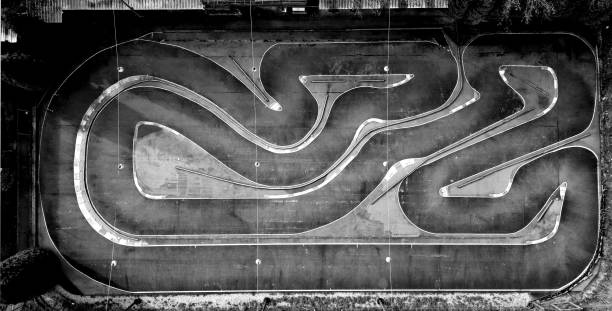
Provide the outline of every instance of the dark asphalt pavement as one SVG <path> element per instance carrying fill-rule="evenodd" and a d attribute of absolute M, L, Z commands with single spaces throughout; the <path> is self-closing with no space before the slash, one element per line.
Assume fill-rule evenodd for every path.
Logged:
<path fill-rule="evenodd" d="M 405 158 L 425 156 L 520 109 L 521 100 L 500 78 L 497 70 L 502 63 L 551 66 L 559 78 L 559 102 L 547 115 L 417 170 L 403 182 L 399 199 L 408 218 L 424 229 L 437 232 L 513 232 L 527 224 L 553 190 L 565 180 L 568 184 L 561 225 L 552 240 L 532 246 L 344 246 L 340 245 L 129 248 L 113 244 L 90 228 L 78 208 L 73 183 L 73 162 L 76 132 L 86 110 L 105 88 L 116 82 L 114 50 L 108 50 L 89 60 L 67 80 L 50 104 L 41 135 L 39 177 L 42 209 L 50 237 L 64 257 L 77 268 L 95 280 L 106 284 L 112 252 L 118 264 L 113 270 L 111 285 L 131 291 L 357 289 L 497 289 L 552 290 L 565 286 L 582 273 L 594 255 L 598 234 L 599 211 L 597 158 L 589 151 L 576 148 L 561 150 L 536 160 L 520 170 L 508 195 L 497 199 L 443 198 L 438 195 L 439 187 L 576 134 L 587 127 L 594 111 L 595 60 L 589 48 L 574 36 L 560 35 L 490 35 L 477 38 L 465 50 L 464 63 L 468 82 L 482 94 L 480 100 L 453 115 L 421 127 L 398 130 L 374 136 L 354 160 L 332 183 L 313 193 L 285 200 L 151 200 L 142 197 L 134 187 L 131 164 L 132 140 L 135 123 L 142 120 L 166 124 L 191 139 L 238 172 L 254 180 L 254 145 L 236 134 L 220 120 L 193 103 L 160 89 L 136 89 L 120 95 L 119 114 L 115 103 L 108 106 L 95 120 L 88 143 L 87 170 L 88 193 L 102 217 L 123 231 L 140 234 L 254 233 L 276 233 L 299 232 L 329 223 L 350 211 L 379 183 L 385 172 L 387 138 L 390 164 Z M 312 44 L 275 47 L 263 61 L 262 79 L 267 89 L 285 108 L 280 115 L 257 103 L 257 133 L 278 144 L 290 143 L 302 137 L 314 121 L 316 106 L 296 77 L 300 74 L 341 74 L 380 73 L 386 57 L 385 44 Z M 252 96 L 242 84 L 211 62 L 185 50 L 144 41 L 136 41 L 119 47 L 124 76 L 146 73 L 174 81 L 208 97 L 248 127 L 254 125 Z M 258 150 L 258 181 L 271 184 L 297 183 L 316 176 L 336 159 L 348 145 L 358 125 L 369 117 L 386 117 L 385 90 L 359 89 L 340 97 L 322 134 L 311 146 L 296 154 L 280 155 Z M 456 83 L 456 63 L 445 47 L 426 43 L 396 43 L 391 50 L 391 68 L 394 73 L 414 73 L 415 79 L 389 92 L 389 114 L 391 119 L 412 116 L 441 106 L 450 95 Z M 384 261 L 390 249 L 392 259 L 391 266 Z M 97 290 L 80 286 L 91 295 Z M 118 172 L 118 162 L 125 166 Z"/>

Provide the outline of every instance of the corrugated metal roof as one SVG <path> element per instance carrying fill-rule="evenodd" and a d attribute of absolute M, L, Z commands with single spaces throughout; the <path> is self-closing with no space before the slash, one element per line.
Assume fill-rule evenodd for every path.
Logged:
<path fill-rule="evenodd" d="M 0 42 L 8 42 L 12 43 L 17 42 L 17 34 L 9 27 L 3 22 L 1 23 L 0 24 Z"/>
<path fill-rule="evenodd" d="M 320 0 L 319 4 L 319 8 L 324 10 L 335 9 L 379 9 L 388 6 L 382 6 L 389 1 L 383 0 Z M 390 9 L 409 8 L 448 8 L 448 0 L 390 0 Z"/>
<path fill-rule="evenodd" d="M 33 0 L 30 4 L 30 14 L 37 17 L 46 22 L 53 23 L 61 23 L 62 19 L 62 12 L 70 10 L 130 10 L 130 6 L 135 10 L 202 10 L 206 1 L 196 0 L 127 0 L 122 1 L 120 0 Z"/>
<path fill-rule="evenodd" d="M 61 23 L 62 19 L 62 12 L 69 10 L 130 10 L 130 7 L 136 10 L 201 10 L 208 6 L 214 7 L 218 7 L 223 4 L 228 5 L 248 5 L 250 0 L 137 0 L 31 0 L 28 5 L 30 9 L 30 15 L 38 17 L 45 22 L 54 23 Z M 384 6 L 381 4 L 389 0 L 319 0 L 319 9 L 325 10 L 332 9 L 378 9 Z M 400 8 L 448 8 L 448 0 L 390 0 L 391 9 Z M 295 6 L 301 0 L 254 0 L 253 5 L 280 5 Z M 303 0 L 304 7 L 307 0 Z"/>

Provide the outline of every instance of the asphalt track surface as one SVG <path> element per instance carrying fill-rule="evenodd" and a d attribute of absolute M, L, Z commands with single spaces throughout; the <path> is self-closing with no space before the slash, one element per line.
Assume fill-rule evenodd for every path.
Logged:
<path fill-rule="evenodd" d="M 481 95 L 477 101 L 453 114 L 425 125 L 379 133 L 369 139 L 348 166 L 326 186 L 311 193 L 286 199 L 153 200 L 143 197 L 134 186 L 132 148 L 135 124 L 144 120 L 172 127 L 244 177 L 272 186 L 305 182 L 324 172 L 342 153 L 350 143 L 360 123 L 371 117 L 387 119 L 386 89 L 361 88 L 348 91 L 336 101 L 323 131 L 309 146 L 295 153 L 279 154 L 256 148 L 260 165 L 255 173 L 255 146 L 201 106 L 162 89 L 143 88 L 126 91 L 119 96 L 120 108 L 113 102 L 101 111 L 90 128 L 86 162 L 87 191 L 99 214 L 119 230 L 136 234 L 295 233 L 323 226 L 347 214 L 378 186 L 388 169 L 383 162 L 393 163 L 408 158 L 424 157 L 522 109 L 521 98 L 499 78 L 500 65 L 550 66 L 559 80 L 558 102 L 547 114 L 417 169 L 402 181 L 399 193 L 400 208 L 413 223 L 428 231 L 444 233 L 510 233 L 527 225 L 562 181 L 568 184 L 561 222 L 555 236 L 541 244 L 520 246 L 494 245 L 275 245 L 175 247 L 134 247 L 115 245 L 92 229 L 78 209 L 73 179 L 76 132 L 88 106 L 117 79 L 114 49 L 105 50 L 87 61 L 67 79 L 50 103 L 41 134 L 39 178 L 44 232 L 67 261 L 66 270 L 79 290 L 88 293 L 103 293 L 108 280 L 111 257 L 119 264 L 112 269 L 111 286 L 127 291 L 308 290 L 556 290 L 567 286 L 583 273 L 593 259 L 599 232 L 598 160 L 592 151 L 581 148 L 561 149 L 538 158 L 519 169 L 508 194 L 500 198 L 444 198 L 437 192 L 443 186 L 577 134 L 588 128 L 595 111 L 596 63 L 591 49 L 579 38 L 565 34 L 502 34 L 477 37 L 462 53 L 466 80 Z M 301 75 L 384 74 L 387 43 L 325 43 L 279 44 L 270 49 L 260 65 L 261 79 L 267 92 L 283 106 L 283 112 L 272 111 L 256 100 L 246 86 L 216 64 L 188 50 L 139 39 L 117 47 L 124 77 L 147 74 L 176 82 L 210 99 L 244 126 L 269 141 L 282 146 L 300 140 L 315 123 L 317 105 L 297 77 Z M 415 78 L 389 90 L 388 120 L 412 117 L 439 107 L 455 94 L 459 67 L 451 52 L 453 45 L 427 41 L 391 43 L 389 65 L 392 73 L 414 74 Z M 519 79 L 527 73 L 516 70 Z M 390 253 L 391 263 L 384 262 Z"/>

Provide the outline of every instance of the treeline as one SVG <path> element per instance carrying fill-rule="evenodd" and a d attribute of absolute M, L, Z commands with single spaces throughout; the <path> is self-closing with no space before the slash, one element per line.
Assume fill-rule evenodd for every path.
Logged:
<path fill-rule="evenodd" d="M 451 16 L 461 23 L 469 25 L 477 25 L 483 23 L 487 23 L 510 24 L 518 22 L 526 24 L 544 22 L 550 20 L 570 20 L 594 28 L 598 28 L 605 24 L 610 22 L 610 16 L 612 13 L 612 0 L 449 0 L 449 12 Z"/>

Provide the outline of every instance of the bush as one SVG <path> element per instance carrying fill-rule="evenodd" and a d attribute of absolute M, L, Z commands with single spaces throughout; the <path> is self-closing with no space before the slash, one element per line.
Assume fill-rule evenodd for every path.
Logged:
<path fill-rule="evenodd" d="M 57 283 L 59 273 L 59 262 L 52 252 L 42 249 L 29 249 L 20 252 L 4 260 L 0 265 L 0 302 L 10 304 L 24 301 L 44 293 Z"/>

